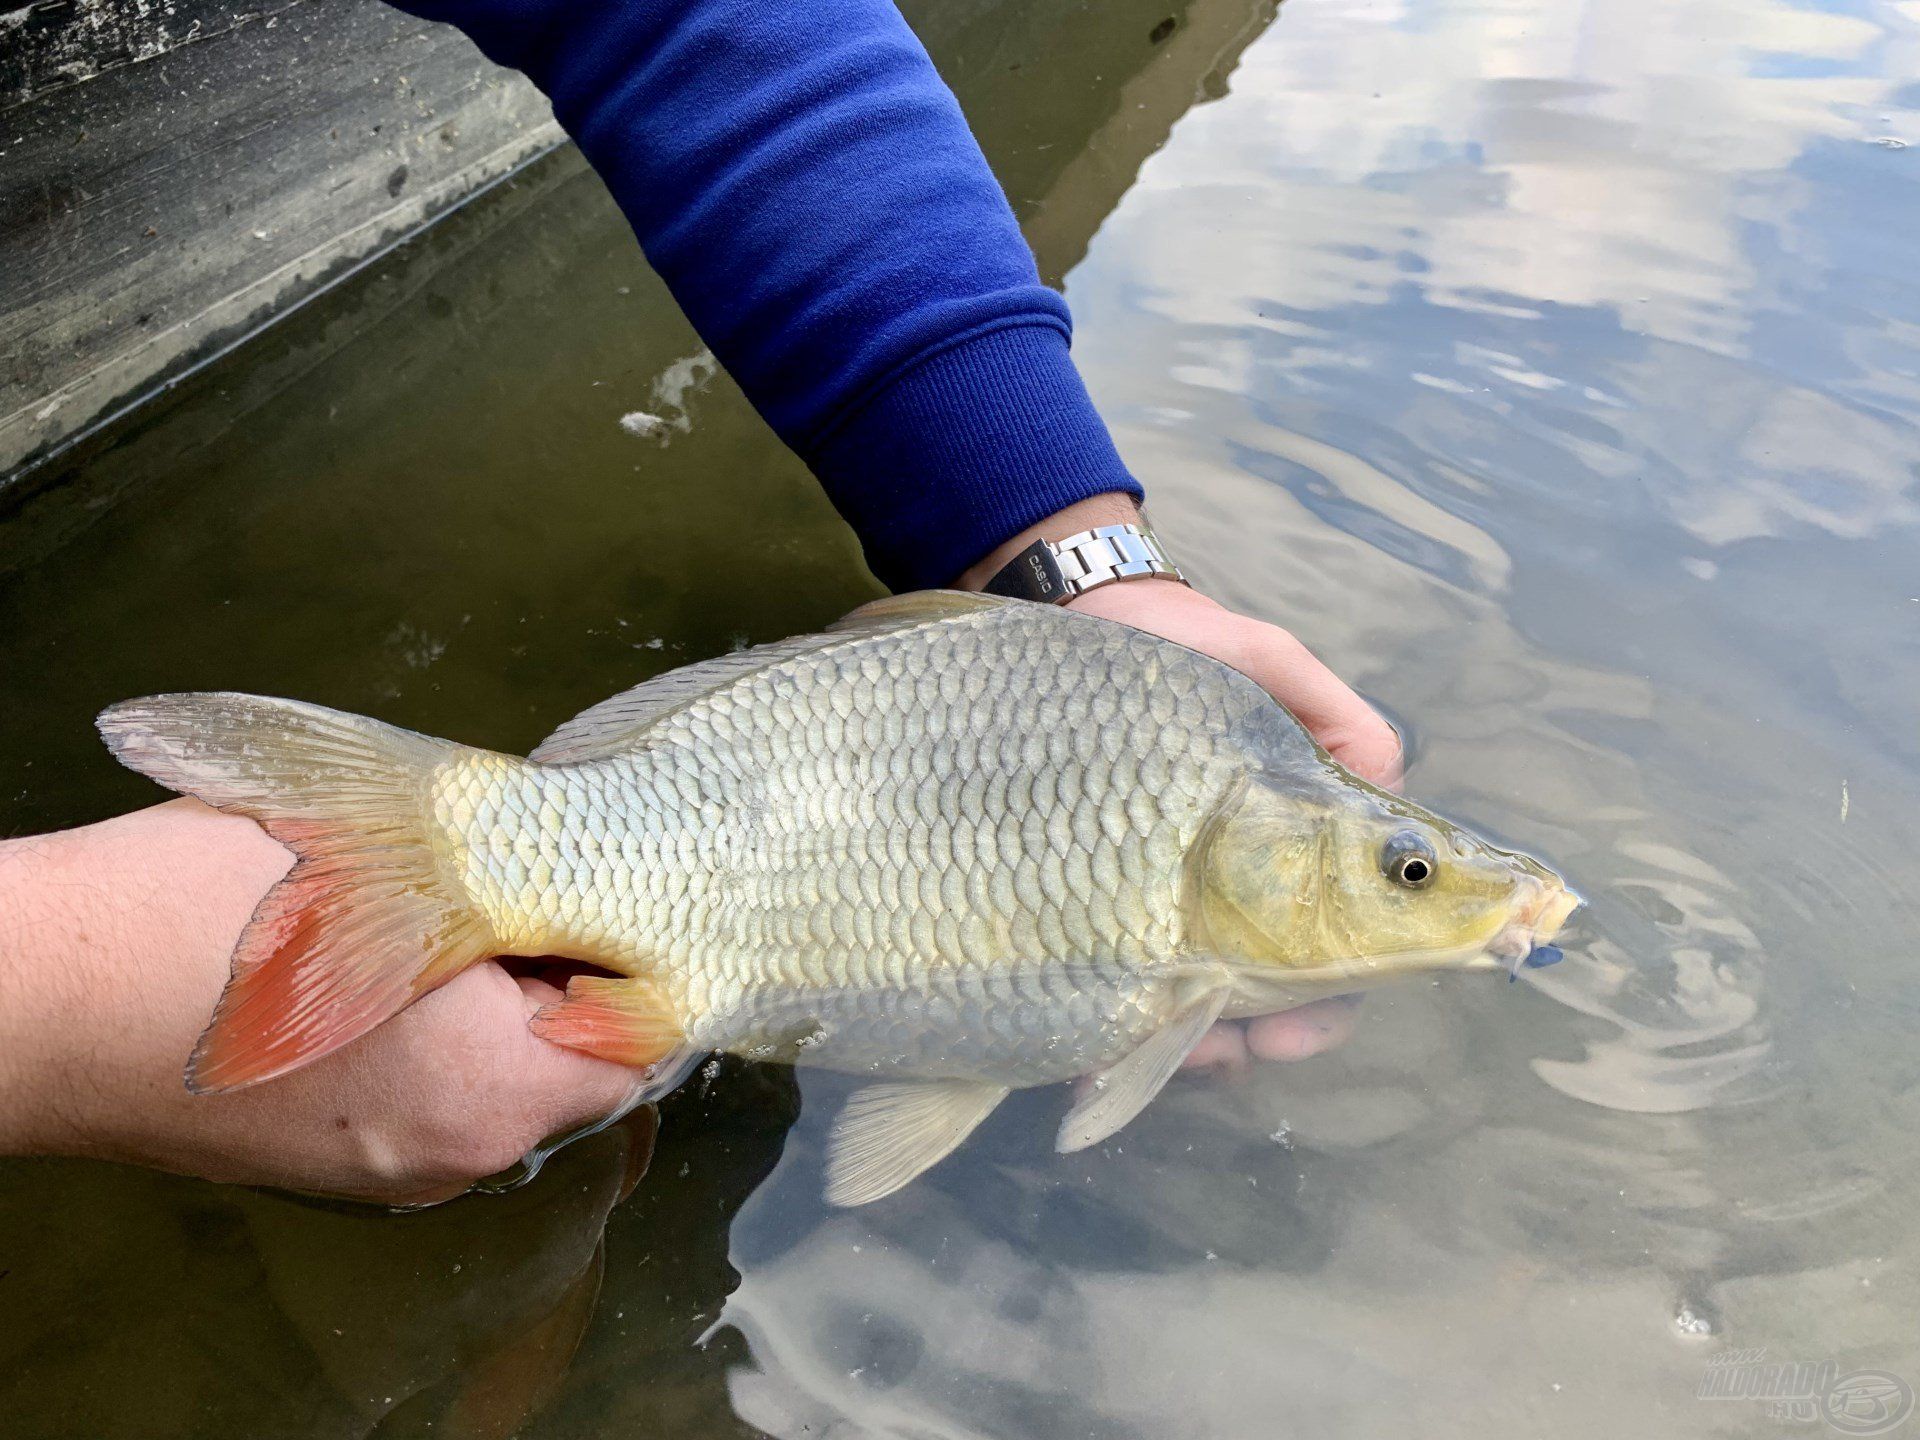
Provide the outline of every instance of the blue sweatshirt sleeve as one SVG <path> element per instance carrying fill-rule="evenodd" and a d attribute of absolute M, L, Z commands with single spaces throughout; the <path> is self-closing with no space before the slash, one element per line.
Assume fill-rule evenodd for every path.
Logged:
<path fill-rule="evenodd" d="M 951 93 L 890 0 L 406 0 L 408 11 L 461 26 L 495 62 L 524 71 L 552 100 L 557 117 L 605 181 L 688 318 L 771 426 L 810 466 L 863 543 L 874 574 L 895 589 L 944 584 L 1012 534 L 1076 500 L 1112 490 L 1138 494 L 1068 354 L 1069 316 L 1063 299 L 1043 285 L 1010 210 Z"/>

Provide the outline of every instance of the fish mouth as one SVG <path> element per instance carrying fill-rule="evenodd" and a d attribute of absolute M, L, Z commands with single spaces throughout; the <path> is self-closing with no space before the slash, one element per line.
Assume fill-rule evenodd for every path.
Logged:
<path fill-rule="evenodd" d="M 1581 896 L 1564 886 L 1534 881 L 1531 892 L 1520 903 L 1514 916 L 1488 945 L 1474 968 L 1503 971 L 1514 981 L 1522 968 L 1543 968 L 1562 959 L 1560 950 L 1549 943 L 1583 902 Z"/>

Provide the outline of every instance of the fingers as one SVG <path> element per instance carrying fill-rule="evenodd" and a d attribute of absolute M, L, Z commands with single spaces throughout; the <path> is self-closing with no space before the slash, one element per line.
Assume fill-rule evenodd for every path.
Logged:
<path fill-rule="evenodd" d="M 1183 1064 L 1185 1068 L 1206 1068 L 1234 1072 L 1244 1069 L 1248 1062 L 1248 1050 L 1243 1026 L 1234 1021 L 1224 1021 L 1213 1026 L 1188 1055 Z"/>
<path fill-rule="evenodd" d="M 1184 1063 L 1185 1068 L 1214 1069 L 1234 1074 L 1246 1068 L 1251 1061 L 1294 1061 L 1308 1058 L 1343 1044 L 1351 1035 L 1357 1019 L 1358 996 L 1340 996 L 1310 1003 L 1286 1012 L 1260 1017 L 1244 1023 L 1231 1021 L 1218 1023 L 1199 1041 Z"/>
<path fill-rule="evenodd" d="M 1351 1036 L 1357 1020 L 1358 996 L 1340 996 L 1314 1002 L 1282 1013 L 1260 1017 L 1249 1022 L 1246 1031 L 1246 1047 L 1256 1058 L 1273 1061 L 1289 1061 L 1305 1059 L 1340 1045 Z"/>

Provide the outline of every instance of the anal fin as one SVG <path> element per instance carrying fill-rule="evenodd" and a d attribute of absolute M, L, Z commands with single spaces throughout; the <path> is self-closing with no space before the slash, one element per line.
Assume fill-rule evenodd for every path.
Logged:
<path fill-rule="evenodd" d="M 529 1023 L 533 1033 L 551 1042 L 629 1067 L 650 1067 L 683 1049 L 687 1036 L 666 995 L 650 979 L 579 976 L 569 981 L 564 998 L 538 1010 Z M 688 1060 L 674 1079 L 683 1078 L 692 1061 Z"/>
<path fill-rule="evenodd" d="M 1007 1086 L 968 1080 L 927 1080 L 873 1084 L 856 1092 L 836 1119 L 828 1141 L 826 1196 L 829 1203 L 846 1208 L 865 1204 L 898 1190 L 952 1152 L 1010 1092 Z"/>
<path fill-rule="evenodd" d="M 1063 1118 L 1056 1139 L 1056 1149 L 1064 1154 L 1084 1149 L 1109 1137 L 1135 1118 L 1161 1090 L 1225 1008 L 1230 992 L 1223 986 L 1191 1001 L 1163 1028 L 1099 1076 Z"/>

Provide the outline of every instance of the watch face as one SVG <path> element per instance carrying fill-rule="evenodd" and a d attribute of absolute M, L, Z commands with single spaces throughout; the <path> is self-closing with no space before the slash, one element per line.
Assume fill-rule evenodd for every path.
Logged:
<path fill-rule="evenodd" d="M 987 592 L 1045 603 L 1056 603 L 1071 597 L 1064 574 L 1051 546 L 1043 540 L 1037 540 L 1010 561 L 985 587 Z"/>

